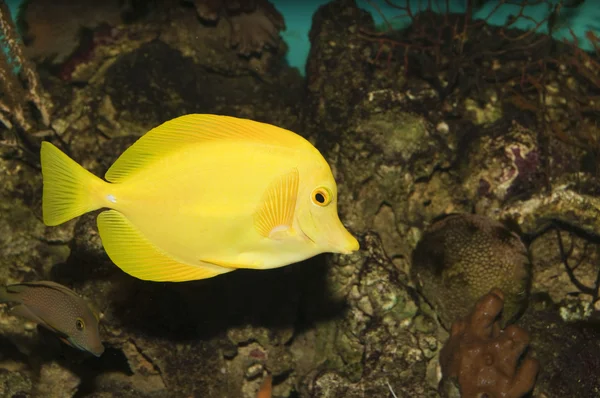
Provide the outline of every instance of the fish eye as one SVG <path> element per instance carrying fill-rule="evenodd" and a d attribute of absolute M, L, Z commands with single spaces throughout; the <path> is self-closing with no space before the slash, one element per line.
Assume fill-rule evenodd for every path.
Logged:
<path fill-rule="evenodd" d="M 311 195 L 312 202 L 316 205 L 323 207 L 328 205 L 331 202 L 332 196 L 329 191 L 329 190 L 323 187 L 319 187 L 314 190 Z"/>
<path fill-rule="evenodd" d="M 81 331 L 84 330 L 85 326 L 85 324 L 82 318 L 78 318 L 77 317 L 75 327 L 76 325 L 77 330 Z"/>

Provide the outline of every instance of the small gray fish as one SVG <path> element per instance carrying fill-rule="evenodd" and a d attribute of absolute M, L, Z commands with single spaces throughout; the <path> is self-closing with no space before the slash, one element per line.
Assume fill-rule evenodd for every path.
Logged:
<path fill-rule="evenodd" d="M 73 291 L 62 285 L 49 281 L 39 281 L 11 285 L 0 287 L 0 303 L 19 303 L 10 310 L 14 314 L 29 319 L 57 334 L 60 339 L 67 344 L 78 349 L 89 352 L 96 356 L 100 356 L 104 351 L 98 329 L 99 315 L 90 305 Z"/>

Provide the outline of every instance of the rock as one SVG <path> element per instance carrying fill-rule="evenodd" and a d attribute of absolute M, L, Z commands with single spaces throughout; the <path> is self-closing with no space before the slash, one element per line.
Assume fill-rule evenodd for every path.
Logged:
<path fill-rule="evenodd" d="M 12 282 L 19 282 L 25 277 L 32 277 L 36 274 L 46 275 L 54 263 L 63 261 L 68 255 L 66 244 L 71 237 L 46 228 L 41 221 L 41 180 L 39 174 L 30 166 L 16 160 L 0 159 L 0 174 L 2 178 L 3 189 L 0 195 L 0 245 L 2 252 L 0 259 L 0 274 L 1 280 Z"/>
<path fill-rule="evenodd" d="M 529 199 L 514 202 L 502 209 L 499 213 L 500 218 L 514 222 L 521 229 L 522 233 L 535 236 L 554 224 L 563 224 L 594 236 L 600 236 L 600 223 L 596 222 L 600 214 L 600 200 L 594 195 L 580 193 L 573 189 L 574 182 L 558 186 L 550 192 L 546 192 L 535 195 Z"/>
<path fill-rule="evenodd" d="M 27 373 L 19 371 L 12 371 L 1 369 L 0 372 L 0 393 L 2 396 L 16 398 L 27 397 L 32 386 L 32 382 L 29 375 Z"/>
<path fill-rule="evenodd" d="M 433 393 L 424 381 L 429 360 L 439 348 L 436 336 L 437 326 L 423 314 L 417 316 L 420 312 L 412 289 L 405 285 L 407 278 L 402 272 L 398 272 L 382 250 L 380 238 L 374 233 L 367 233 L 360 240 L 363 250 L 350 258 L 337 257 L 329 266 L 328 275 L 329 296 L 333 306 L 340 302 L 348 303 L 342 318 L 323 323 L 316 328 L 317 348 L 315 362 L 327 360 L 327 372 L 308 377 L 310 396 L 325 396 L 332 397 L 355 396 L 360 391 L 371 391 L 376 395 L 390 390 L 384 380 L 388 380 L 397 394 L 409 396 L 426 396 Z M 388 373 L 392 369 L 402 370 L 392 376 Z M 327 309 L 313 309 L 318 314 Z"/>
<path fill-rule="evenodd" d="M 574 231 L 564 230 L 557 228 L 548 230 L 534 239 L 530 245 L 530 250 L 533 268 L 533 275 L 532 294 L 541 294 L 548 295 L 554 303 L 559 304 L 576 297 L 585 302 L 591 303 L 597 284 L 598 272 L 597 243 L 591 242 L 584 236 Z"/>
<path fill-rule="evenodd" d="M 600 342 L 598 329 L 593 323 L 580 321 L 566 322 L 557 314 L 556 307 L 551 302 L 542 300 L 532 304 L 518 323 L 529 331 L 531 338 L 530 344 L 542 367 L 532 396 L 547 397 L 593 397 L 600 394 L 600 380 L 597 373 L 600 368 Z"/>
<path fill-rule="evenodd" d="M 462 163 L 462 180 L 468 196 L 475 204 L 478 213 L 494 216 L 493 211 L 511 199 L 515 198 L 524 199 L 540 191 L 544 183 L 539 146 L 534 132 L 523 127 L 515 122 L 507 129 L 502 128 L 494 134 L 494 129 L 490 128 L 489 132 L 483 129 L 479 137 L 469 140 Z"/>
<path fill-rule="evenodd" d="M 39 381 L 35 384 L 34 392 L 34 396 L 53 398 L 60 398 L 73 397 L 77 392 L 80 383 L 80 379 L 75 373 L 55 362 L 51 362 L 42 364 L 39 377 Z"/>

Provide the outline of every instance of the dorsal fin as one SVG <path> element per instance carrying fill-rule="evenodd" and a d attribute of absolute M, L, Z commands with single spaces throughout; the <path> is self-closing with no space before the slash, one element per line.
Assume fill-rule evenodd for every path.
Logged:
<path fill-rule="evenodd" d="M 168 121 L 154 128 L 145 134 L 122 154 L 108 170 L 104 178 L 111 182 L 120 182 L 157 160 L 188 145 L 216 140 L 236 140 L 254 142 L 262 142 L 274 145 L 288 147 L 300 147 L 309 143 L 302 137 L 288 130 L 276 126 L 247 119 L 226 116 L 207 114 L 189 114 Z"/>
<path fill-rule="evenodd" d="M 74 291 L 65 286 L 52 281 L 36 281 L 34 282 L 22 282 L 18 284 L 12 285 L 13 286 L 19 286 L 39 287 L 41 286 L 60 291 L 70 296 L 74 295 L 79 297 Z M 10 285 L 6 287 L 11 287 Z"/>

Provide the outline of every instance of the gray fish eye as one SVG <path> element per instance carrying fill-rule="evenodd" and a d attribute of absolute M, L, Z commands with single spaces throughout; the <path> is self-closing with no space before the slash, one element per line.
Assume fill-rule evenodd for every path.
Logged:
<path fill-rule="evenodd" d="M 85 326 L 83 319 L 79 318 L 77 318 L 76 322 L 76 326 L 77 330 L 81 331 L 84 330 Z"/>

